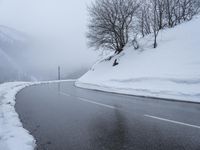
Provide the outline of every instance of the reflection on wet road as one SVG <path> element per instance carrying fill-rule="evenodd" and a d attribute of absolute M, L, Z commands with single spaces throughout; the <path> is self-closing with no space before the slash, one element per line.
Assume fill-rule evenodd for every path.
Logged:
<path fill-rule="evenodd" d="M 148 98 L 143 98 L 88 90 L 76 88 L 74 87 L 73 82 L 64 82 L 59 84 L 46 84 L 29 87 L 20 92 L 17 96 L 16 109 L 25 128 L 30 131 L 37 141 L 37 149 L 40 150 L 185 150 L 200 150 L 200 105 L 197 104 L 173 102 Z"/>

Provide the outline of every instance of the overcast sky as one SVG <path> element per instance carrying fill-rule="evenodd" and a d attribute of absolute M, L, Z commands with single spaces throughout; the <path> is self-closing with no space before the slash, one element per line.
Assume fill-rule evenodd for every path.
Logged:
<path fill-rule="evenodd" d="M 66 73 L 81 67 L 89 66 L 95 61 L 96 55 L 93 51 L 88 49 L 86 42 L 85 34 L 87 29 L 87 22 L 88 18 L 87 13 L 87 5 L 89 5 L 92 0 L 0 0 L 0 24 L 8 26 L 17 29 L 35 37 L 43 42 L 44 42 L 47 46 L 49 42 L 49 48 L 42 48 L 34 49 L 34 52 L 32 52 L 31 57 L 27 56 L 33 70 L 43 71 L 44 72 L 53 71 L 56 66 L 59 65 L 63 66 L 63 69 Z"/>

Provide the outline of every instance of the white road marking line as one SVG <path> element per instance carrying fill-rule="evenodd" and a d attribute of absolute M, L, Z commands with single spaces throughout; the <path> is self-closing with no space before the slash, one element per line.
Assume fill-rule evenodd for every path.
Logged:
<path fill-rule="evenodd" d="M 195 128 L 200 129 L 200 126 L 190 124 L 177 121 L 167 119 L 154 116 L 148 115 L 143 115 L 146 117 L 155 119 L 163 121 L 172 123 L 182 125 L 191 127 Z"/>
<path fill-rule="evenodd" d="M 116 107 L 109 105 L 97 102 L 84 98 L 80 97 L 75 97 L 82 101 L 93 104 L 105 107 L 112 109 L 116 109 Z M 67 97 L 71 96 L 72 96 L 72 95 L 62 92 L 59 93 L 65 96 L 69 96 Z"/>
<path fill-rule="evenodd" d="M 70 96 L 72 95 L 62 92 L 58 92 L 61 94 L 65 96 Z"/>
<path fill-rule="evenodd" d="M 78 97 L 79 100 L 90 103 L 101 106 L 106 107 L 112 109 L 116 109 L 116 107 L 109 105 L 97 102 L 92 101 L 84 98 Z"/>

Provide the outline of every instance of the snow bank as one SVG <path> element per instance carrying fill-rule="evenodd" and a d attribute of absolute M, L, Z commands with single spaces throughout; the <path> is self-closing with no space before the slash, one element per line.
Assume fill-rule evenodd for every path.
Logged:
<path fill-rule="evenodd" d="M 200 45 L 200 28 L 199 30 L 200 23 L 200 16 L 191 21 L 180 25 L 172 29 L 167 29 L 160 32 L 158 39 L 158 46 L 156 49 L 152 49 L 153 39 L 151 35 L 144 38 L 139 41 L 140 45 L 140 50 L 136 51 L 131 47 L 126 47 L 123 53 L 117 56 L 114 56 L 110 61 L 105 58 L 99 61 L 83 76 L 74 84 L 79 87 L 93 89 L 126 94 L 155 97 L 200 102 Z M 112 68 L 112 65 L 116 58 L 120 64 Z"/>
<path fill-rule="evenodd" d="M 14 107 L 15 105 L 15 97 L 16 93 L 25 87 L 31 85 L 31 83 L 19 82 L 11 82 L 9 83 L 5 83 L 0 85 L 0 149 L 3 150 L 33 150 L 35 146 L 35 141 L 33 137 L 29 134 L 29 132 L 24 129 L 19 119 Z"/>
<path fill-rule="evenodd" d="M 22 124 L 19 119 L 19 117 L 15 110 L 14 105 L 15 107 L 15 96 L 19 91 L 28 86 L 33 85 L 40 84 L 55 83 L 64 82 L 75 81 L 73 80 L 62 80 L 58 81 L 54 80 L 56 81 L 33 82 L 12 82 L 8 83 L 0 84 L 0 150 L 34 150 L 35 146 L 36 146 L 34 138 L 30 135 L 28 131 L 23 128 Z"/>

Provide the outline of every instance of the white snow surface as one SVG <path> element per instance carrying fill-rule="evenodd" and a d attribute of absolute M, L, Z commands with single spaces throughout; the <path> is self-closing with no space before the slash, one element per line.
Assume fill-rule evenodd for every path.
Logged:
<path fill-rule="evenodd" d="M 18 115 L 15 110 L 15 97 L 18 92 L 24 88 L 31 85 L 62 82 L 69 81 L 75 81 L 73 80 L 62 80 L 58 81 L 54 81 L 36 82 L 11 82 L 0 84 L 0 150 L 32 150 L 36 147 L 36 143 L 34 138 L 28 131 L 24 129 L 22 123 L 21 123 Z"/>
<path fill-rule="evenodd" d="M 29 132 L 24 129 L 23 128 L 14 107 L 15 105 L 15 97 L 16 93 L 25 87 L 31 85 L 31 83 L 19 82 L 11 82 L 9 83 L 5 83 L 0 85 L 0 150 L 33 150 L 35 146 L 35 141 L 33 137 L 29 134 Z"/>
<path fill-rule="evenodd" d="M 163 98 L 196 102 L 200 102 L 200 28 L 200 17 L 196 17 L 191 21 L 177 26 L 171 29 L 166 29 L 160 32 L 158 38 L 158 47 L 153 50 L 153 40 L 152 35 L 139 39 L 140 46 L 139 50 L 135 51 L 132 46 L 126 46 L 125 50 L 119 55 L 113 57 L 110 61 L 106 60 L 109 56 L 102 58 L 84 75 L 74 84 L 79 87 L 105 91 L 142 96 Z M 115 59 L 117 59 L 120 64 L 114 67 L 112 66 Z"/>

